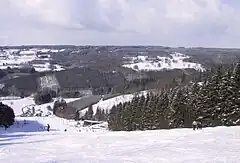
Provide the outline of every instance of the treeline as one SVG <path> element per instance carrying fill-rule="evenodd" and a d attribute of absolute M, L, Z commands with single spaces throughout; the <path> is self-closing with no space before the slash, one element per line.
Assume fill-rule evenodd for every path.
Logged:
<path fill-rule="evenodd" d="M 148 93 L 147 96 L 142 96 L 134 97 L 132 101 L 114 106 L 110 111 L 108 121 L 109 129 L 115 131 L 126 130 L 124 131 L 140 130 L 177 128 L 190 127 L 192 126 L 192 121 L 197 120 L 202 122 L 204 126 L 229 126 L 240 125 L 240 63 L 228 66 L 219 66 L 209 78 L 204 81 L 200 82 L 191 83 L 187 85 L 183 86 L 180 85 L 174 88 L 162 90 L 158 93 Z"/>
<path fill-rule="evenodd" d="M 87 108 L 89 109 L 85 112 L 84 116 L 81 117 L 81 121 L 82 120 L 88 120 L 103 121 L 107 121 L 108 115 L 108 110 L 100 109 L 102 108 L 97 108 L 95 113 L 94 115 L 93 106 L 91 105 Z M 77 112 L 78 114 L 76 117 L 80 117 L 79 115 L 79 112 Z M 78 118 L 77 120 L 79 120 Z"/>

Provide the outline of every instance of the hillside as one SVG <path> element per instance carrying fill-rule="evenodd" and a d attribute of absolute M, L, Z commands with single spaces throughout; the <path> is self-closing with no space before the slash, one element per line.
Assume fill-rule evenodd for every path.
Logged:
<path fill-rule="evenodd" d="M 215 69 L 213 74 L 207 80 L 200 82 L 191 82 L 186 85 L 177 85 L 173 88 L 169 89 L 163 89 L 157 94 L 148 93 L 147 96 L 134 97 L 131 101 L 129 101 L 115 105 L 109 112 L 108 121 L 109 129 L 115 131 L 151 130 L 175 128 L 188 128 L 192 127 L 192 122 L 195 120 L 201 122 L 204 127 L 223 126 L 240 126 L 240 107 L 239 103 L 240 91 L 239 93 L 240 85 L 240 63 L 224 66 L 220 66 Z"/>
<path fill-rule="evenodd" d="M 48 79 L 52 78 L 51 87 L 60 88 L 61 96 L 68 97 L 78 97 L 82 95 L 90 94 L 99 95 L 111 93 L 130 93 L 147 89 L 169 87 L 169 83 L 175 80 L 179 81 L 185 75 L 186 83 L 197 77 L 199 72 L 207 73 L 214 66 L 221 64 L 235 63 L 240 56 L 240 49 L 186 48 L 175 48 L 159 46 L 35 46 L 31 46 L 1 47 L 0 54 L 0 96 L 28 96 L 36 92 L 43 86 L 47 86 L 44 78 Z M 139 80 L 144 82 L 139 84 Z"/>
<path fill-rule="evenodd" d="M 225 67 L 221 66 L 215 69 L 214 73 L 204 82 L 193 82 L 186 85 L 177 83 L 174 88 L 150 91 L 143 91 L 139 93 L 112 96 L 112 95 L 103 96 L 101 100 L 95 103 L 90 107 L 80 110 L 81 116 L 87 112 L 87 121 L 77 121 L 60 118 L 53 115 L 53 102 L 36 106 L 33 101 L 32 97 L 23 98 L 11 97 L 2 98 L 2 102 L 8 105 L 14 109 L 16 116 L 15 123 L 9 129 L 0 128 L 0 162 L 15 162 L 19 163 L 32 162 L 104 162 L 157 162 L 185 163 L 200 162 L 208 163 L 217 162 L 239 162 L 240 139 L 239 116 L 239 94 L 240 64 L 233 64 Z M 202 130 L 193 131 L 191 128 L 194 119 L 202 120 L 204 127 Z M 71 98 L 65 99 L 68 104 L 75 104 L 82 103 L 84 98 Z M 35 107 L 35 114 L 29 113 L 30 117 L 19 117 L 22 113 L 22 107 L 24 111 L 31 111 L 31 106 Z M 101 122 L 99 115 L 99 110 L 104 111 L 106 122 Z M 46 131 L 46 124 L 50 124 L 50 132 Z M 87 124 L 92 122 L 97 124 L 91 125 Z M 114 132 L 109 130 L 114 130 L 120 132 Z M 131 132 L 119 131 L 126 130 Z M 222 127 L 227 126 L 233 127 Z"/>
<path fill-rule="evenodd" d="M 51 115 L 52 115 L 52 111 L 47 108 L 49 105 L 51 109 L 52 108 L 53 108 L 54 101 L 52 101 L 52 102 L 40 105 L 36 105 L 33 97 L 25 97 L 27 98 L 19 99 L 11 99 L 1 100 L 2 103 L 7 105 L 11 107 L 14 110 L 15 116 L 20 116 L 24 113 L 21 111 L 27 111 L 33 107 L 35 108 L 36 114 L 41 112 L 42 114 L 42 116 Z M 68 103 L 80 99 L 78 98 L 67 98 L 64 100 Z"/>
<path fill-rule="evenodd" d="M 127 132 L 86 132 L 56 131 L 54 127 L 50 133 L 41 131 L 37 132 L 33 132 L 25 131 L 17 133 L 5 132 L 0 131 L 0 162 L 22 163 L 31 162 L 37 163 L 62 162 L 75 162 L 108 163 L 112 162 L 117 163 L 127 162 L 144 163 L 191 163 L 196 162 L 203 163 L 217 163 L 224 162 L 228 163 L 239 162 L 240 138 L 240 127 L 218 127 L 214 128 L 208 128 L 194 132 L 192 129 L 180 129 L 166 130 Z"/>
<path fill-rule="evenodd" d="M 142 92 L 137 92 L 133 94 L 125 94 L 121 95 L 111 98 L 107 99 L 101 98 L 101 100 L 99 100 L 96 104 L 92 105 L 93 110 L 93 114 L 95 115 L 97 111 L 97 109 L 105 110 L 106 111 L 110 111 L 112 108 L 114 106 L 119 105 L 117 104 L 128 102 L 132 100 L 135 96 L 139 96 L 143 95 L 146 96 L 148 91 L 140 91 Z M 81 109 L 80 111 L 80 115 L 84 115 L 88 109 L 88 107 L 84 108 L 86 109 Z M 71 105 L 71 102 L 70 103 Z"/>

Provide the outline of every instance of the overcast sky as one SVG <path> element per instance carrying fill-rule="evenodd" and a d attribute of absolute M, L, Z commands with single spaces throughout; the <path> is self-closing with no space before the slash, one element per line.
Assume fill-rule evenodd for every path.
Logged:
<path fill-rule="evenodd" d="M 82 45 L 86 44 L 103 45 L 155 45 L 178 46 L 193 46 L 216 47 L 240 47 L 240 4 L 239 0 L 0 0 L 0 45 L 46 44 L 69 44 Z"/>

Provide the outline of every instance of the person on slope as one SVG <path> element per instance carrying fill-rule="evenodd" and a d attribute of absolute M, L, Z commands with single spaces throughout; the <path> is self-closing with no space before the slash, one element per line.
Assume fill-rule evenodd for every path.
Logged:
<path fill-rule="evenodd" d="M 47 124 L 47 129 L 48 133 L 50 130 L 50 126 L 51 125 Z"/>
<path fill-rule="evenodd" d="M 202 129 L 202 124 L 199 120 L 197 123 L 197 129 Z"/>
<path fill-rule="evenodd" d="M 193 129 L 194 131 L 197 127 L 197 125 L 198 125 L 196 121 L 194 121 L 192 123 Z"/>

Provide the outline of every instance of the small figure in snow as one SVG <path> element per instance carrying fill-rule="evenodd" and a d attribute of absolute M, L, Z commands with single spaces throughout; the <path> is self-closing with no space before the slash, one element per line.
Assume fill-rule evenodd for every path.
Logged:
<path fill-rule="evenodd" d="M 197 127 L 197 122 L 195 121 L 192 122 L 193 129 L 194 131 Z"/>
<path fill-rule="evenodd" d="M 68 129 L 63 130 L 66 132 L 67 130 Z"/>
<path fill-rule="evenodd" d="M 50 130 L 50 126 L 51 125 L 47 124 L 47 129 L 48 133 Z"/>
<path fill-rule="evenodd" d="M 199 120 L 197 123 L 197 129 L 202 129 L 202 124 Z"/>

